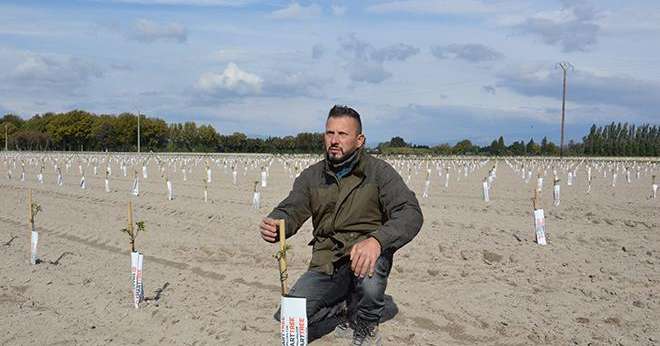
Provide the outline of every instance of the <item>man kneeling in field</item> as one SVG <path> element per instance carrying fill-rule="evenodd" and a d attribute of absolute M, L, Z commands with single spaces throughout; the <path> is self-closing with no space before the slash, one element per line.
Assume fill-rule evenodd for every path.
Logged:
<path fill-rule="evenodd" d="M 295 181 L 291 192 L 260 224 L 261 237 L 272 244 L 280 239 L 276 228 L 278 219 L 285 219 L 287 238 L 293 236 L 308 218 L 312 216 L 314 240 L 310 243 L 313 247 L 309 270 L 302 275 L 289 292 L 289 296 L 306 298 L 310 336 L 314 334 L 314 329 L 327 319 L 340 317 L 340 322 L 335 331 L 335 336 L 352 339 L 352 345 L 381 345 L 378 327 L 385 304 L 385 291 L 392 264 L 394 253 L 414 238 L 422 226 L 423 218 L 418 202 L 413 192 L 409 190 L 398 173 L 386 162 L 368 155 L 363 149 L 365 141 L 359 114 L 350 107 L 335 106 L 329 111 L 324 139 L 326 152 L 325 159 L 305 169 Z M 356 306 L 354 313 L 347 311 L 347 306 Z M 347 302 L 350 298 L 357 301 Z"/>

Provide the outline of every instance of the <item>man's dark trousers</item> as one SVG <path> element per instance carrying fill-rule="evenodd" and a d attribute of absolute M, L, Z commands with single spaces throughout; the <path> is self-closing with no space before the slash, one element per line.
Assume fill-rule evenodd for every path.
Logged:
<path fill-rule="evenodd" d="M 355 317 L 366 322 L 379 322 L 385 305 L 385 292 L 388 278 L 392 266 L 393 252 L 385 252 L 377 260 L 373 276 L 360 278 L 351 271 L 351 264 L 348 258 L 335 264 L 335 269 L 333 275 L 312 271 L 306 271 L 289 291 L 289 296 L 306 298 L 306 302 L 308 321 L 308 330 L 312 338 L 319 337 L 328 332 L 328 326 L 335 327 L 338 320 L 338 316 L 344 306 L 356 306 Z M 279 309 L 274 318 L 279 319 Z M 346 301 L 346 305 L 342 304 Z"/>

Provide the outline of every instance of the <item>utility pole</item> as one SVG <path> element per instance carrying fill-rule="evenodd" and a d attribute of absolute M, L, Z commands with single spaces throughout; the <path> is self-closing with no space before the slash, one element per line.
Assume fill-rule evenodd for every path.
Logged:
<path fill-rule="evenodd" d="M 5 152 L 9 151 L 8 150 L 8 125 L 9 124 L 5 123 Z"/>
<path fill-rule="evenodd" d="M 561 122 L 561 128 L 560 151 L 560 159 L 563 159 L 564 139 L 564 134 L 565 112 L 565 103 L 566 93 L 567 69 L 573 69 L 573 65 L 568 62 L 563 61 L 557 64 L 563 71 L 563 92 L 562 99 Z"/>

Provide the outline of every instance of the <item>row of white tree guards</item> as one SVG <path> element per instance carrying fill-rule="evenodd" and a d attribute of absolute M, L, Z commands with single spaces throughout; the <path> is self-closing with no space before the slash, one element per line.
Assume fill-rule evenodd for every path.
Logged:
<path fill-rule="evenodd" d="M 8 152 L 0 156 L 8 180 L 27 181 L 29 171 L 39 184 L 47 184 L 43 174 L 50 169 L 56 178 L 52 183 L 63 187 L 65 174 L 80 177 L 79 188 L 88 189 L 85 177 L 88 171 L 95 176 L 104 175 L 104 192 L 109 193 L 114 192 L 110 187 L 111 178 L 117 176 L 130 178 L 129 194 L 139 199 L 141 180 L 160 179 L 164 182 L 167 200 L 174 200 L 173 179 L 180 179 L 181 184 L 188 184 L 188 177 L 194 172 L 202 176 L 203 200 L 208 203 L 208 186 L 214 183 L 214 172 L 220 172 L 236 186 L 240 175 L 245 179 L 255 176 L 252 202 L 252 206 L 257 209 L 261 208 L 260 189 L 268 188 L 268 178 L 275 162 L 283 169 L 292 181 L 305 169 L 323 157 L 314 155 L 216 155 L 182 154 L 80 153 L 32 153 Z M 528 185 L 535 176 L 531 211 L 534 222 L 534 232 L 537 244 L 546 245 L 544 209 L 539 205 L 545 177 L 551 176 L 553 180 L 553 206 L 560 206 L 560 177 L 565 177 L 567 186 L 575 186 L 577 175 L 586 175 L 585 195 L 591 193 L 593 177 L 598 176 L 610 180 L 611 187 L 616 187 L 617 179 L 622 176 L 626 184 L 647 180 L 650 185 L 650 198 L 656 199 L 658 187 L 655 180 L 658 163 L 658 159 L 590 159 L 520 158 L 512 157 L 495 159 L 484 157 L 473 158 L 453 157 L 398 157 L 385 159 L 400 173 L 406 183 L 415 190 L 411 177 L 423 174 L 425 178 L 421 194 L 423 200 L 431 197 L 431 186 L 433 181 L 447 189 L 452 180 L 459 182 L 488 168 L 487 173 L 480 181 L 483 201 L 491 203 L 491 192 L 497 177 L 498 166 L 503 164 L 509 167 L 522 183 Z M 143 299 L 143 255 L 135 250 L 133 237 L 131 257 L 131 276 L 134 306 L 138 308 Z M 38 264 L 37 245 L 39 240 L 34 219 L 41 207 L 32 201 L 31 189 L 28 193 L 29 209 L 28 216 L 31 232 L 31 245 L 30 264 Z M 129 199 L 128 214 L 129 229 L 133 229 L 132 206 Z"/>
<path fill-rule="evenodd" d="M 231 180 L 232 184 L 237 185 L 240 179 L 254 179 L 253 206 L 260 207 L 260 196 L 259 187 L 266 188 L 274 161 L 282 165 L 292 180 L 302 171 L 323 157 L 314 155 L 222 155 L 168 154 L 92 153 L 4 153 L 2 159 L 7 179 L 28 180 L 26 171 L 35 172 L 35 180 L 41 184 L 45 184 L 44 173 L 50 170 L 55 178 L 52 183 L 63 186 L 65 176 L 76 176 L 81 189 L 87 189 L 86 175 L 104 176 L 104 190 L 108 193 L 113 192 L 111 185 L 114 176 L 129 177 L 130 183 L 126 191 L 135 196 L 140 196 L 140 180 L 162 179 L 164 196 L 169 200 L 174 200 L 174 180 L 186 183 L 193 172 L 202 172 L 200 198 L 208 202 L 208 188 L 218 171 Z M 631 183 L 650 176 L 650 190 L 653 197 L 658 193 L 654 175 L 658 165 L 658 159 L 615 160 L 611 159 L 569 159 L 565 160 L 543 158 L 537 159 L 511 157 L 493 160 L 485 157 L 474 158 L 400 157 L 387 160 L 401 175 L 406 183 L 412 187 L 412 177 L 423 173 L 426 177 L 421 192 L 422 198 L 430 198 L 432 185 L 448 187 L 453 179 L 457 182 L 478 172 L 485 166 L 489 167 L 488 173 L 481 182 L 482 198 L 488 203 L 491 199 L 492 185 L 496 178 L 498 165 L 505 164 L 515 172 L 526 185 L 534 176 L 537 181 L 537 190 L 542 191 L 544 179 L 551 173 L 553 188 L 554 204 L 559 204 L 561 178 L 565 177 L 566 186 L 575 186 L 578 173 L 587 176 L 586 193 L 591 193 L 591 181 L 596 175 L 608 180 L 613 188 L 620 182 Z"/>

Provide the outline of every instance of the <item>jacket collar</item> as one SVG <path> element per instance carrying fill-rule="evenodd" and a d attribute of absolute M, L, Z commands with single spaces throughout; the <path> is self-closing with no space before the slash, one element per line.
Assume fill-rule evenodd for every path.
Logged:
<path fill-rule="evenodd" d="M 364 151 L 363 147 L 359 147 L 361 148 L 356 149 L 355 155 L 356 155 L 352 170 L 347 174 L 347 176 L 352 174 L 360 177 L 364 176 L 364 170 L 365 162 L 364 158 L 367 154 Z M 332 176 L 336 176 L 332 168 L 332 164 L 327 157 L 327 153 L 324 161 L 325 169 L 326 173 Z"/>

